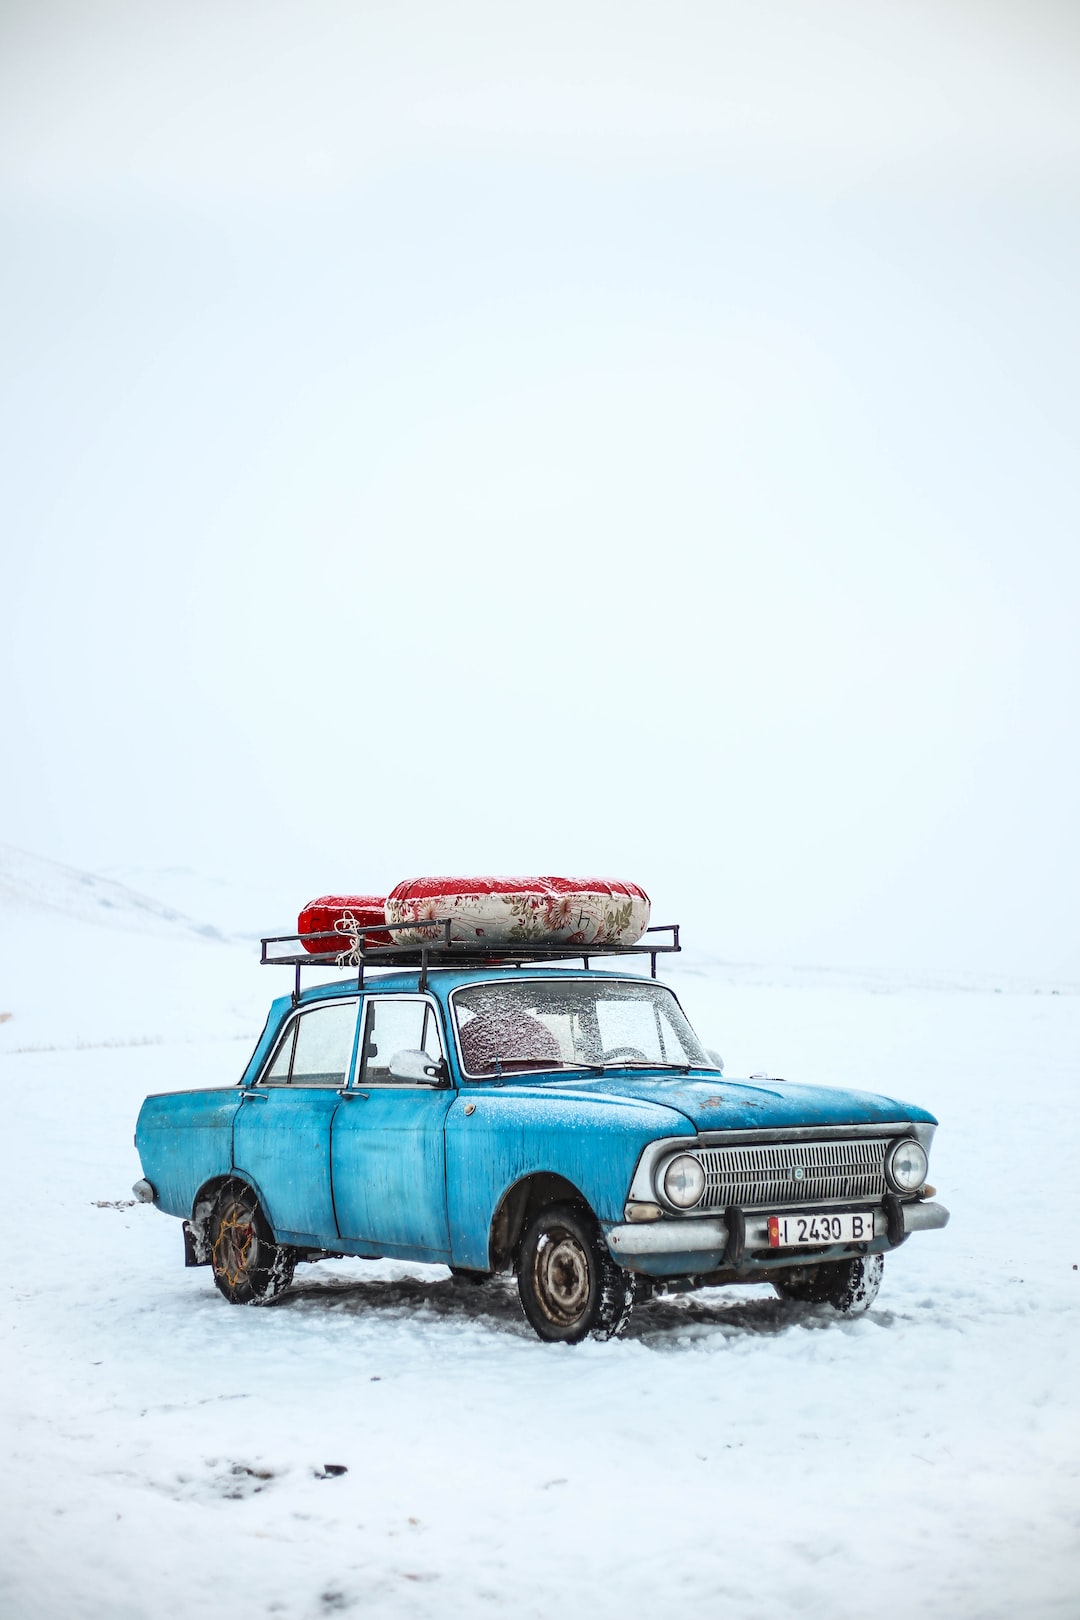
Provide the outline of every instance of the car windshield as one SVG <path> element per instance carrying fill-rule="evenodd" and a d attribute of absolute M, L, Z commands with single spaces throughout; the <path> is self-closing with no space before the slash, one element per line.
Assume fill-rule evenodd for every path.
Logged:
<path fill-rule="evenodd" d="M 519 980 L 460 987 L 451 996 L 465 1073 L 472 1077 L 491 1077 L 510 1072 L 641 1067 L 684 1070 L 691 1067 L 715 1068 L 688 1023 L 672 992 L 662 985 L 644 982 L 576 978 L 563 980 Z"/>

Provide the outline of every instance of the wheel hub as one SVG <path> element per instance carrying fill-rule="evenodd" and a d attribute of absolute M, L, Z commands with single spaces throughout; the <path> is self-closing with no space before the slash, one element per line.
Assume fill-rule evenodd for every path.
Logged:
<path fill-rule="evenodd" d="M 222 1218 L 217 1236 L 212 1249 L 212 1261 L 215 1272 L 234 1288 L 246 1277 L 255 1236 L 249 1212 L 234 1205 Z"/>
<path fill-rule="evenodd" d="M 579 1319 L 587 1308 L 590 1291 L 590 1273 L 588 1257 L 582 1246 L 570 1232 L 547 1233 L 536 1250 L 536 1294 L 546 1313 L 552 1321 L 564 1326 L 571 1325 Z"/>

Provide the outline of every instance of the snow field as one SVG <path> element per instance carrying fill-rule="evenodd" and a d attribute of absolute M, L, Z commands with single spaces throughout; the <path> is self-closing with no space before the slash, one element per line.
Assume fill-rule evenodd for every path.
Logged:
<path fill-rule="evenodd" d="M 729 1076 L 761 1069 L 812 1082 L 861 1085 L 929 1105 L 942 1120 L 930 1175 L 954 1217 L 945 1232 L 917 1235 L 889 1260 L 876 1307 L 855 1322 L 778 1301 L 766 1287 L 659 1299 L 639 1310 L 624 1341 L 567 1348 L 540 1345 L 523 1322 L 509 1280 L 473 1288 L 438 1267 L 344 1261 L 299 1268 L 297 1287 L 270 1309 L 229 1308 L 204 1270 L 183 1269 L 179 1223 L 126 1201 L 139 1170 L 131 1134 L 145 1092 L 234 1081 L 242 1068 L 280 976 L 250 973 L 250 948 L 154 937 L 128 952 L 120 980 L 90 958 L 69 998 L 64 973 L 42 998 L 12 949 L 3 966 L 15 1016 L 0 1028 L 9 1216 L 0 1397 L 9 1445 L 1 1500 L 0 1612 L 9 1620 L 135 1620 L 286 1615 L 591 1617 L 721 1615 L 737 1620 L 855 1620 L 897 1606 L 935 1620 L 1073 1619 L 1080 1608 L 1080 1437 L 1076 1395 L 1080 1328 L 1080 1235 L 1072 1213 L 1080 1166 L 1075 1123 L 1080 997 L 916 989 L 877 993 L 855 983 L 749 983 L 734 970 L 707 967 L 670 974 L 700 1035 L 724 1051 Z M 46 1033 L 52 1004 L 58 1051 L 17 1051 L 20 1023 Z M 154 1044 L 77 1047 L 83 1026 L 96 1038 Z"/>

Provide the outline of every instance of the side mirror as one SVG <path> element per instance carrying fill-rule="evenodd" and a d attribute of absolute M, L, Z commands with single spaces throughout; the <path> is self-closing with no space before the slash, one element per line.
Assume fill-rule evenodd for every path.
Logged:
<path fill-rule="evenodd" d="M 705 1048 L 706 1055 L 719 1071 L 723 1074 L 724 1064 L 723 1059 L 715 1049 Z"/>
<path fill-rule="evenodd" d="M 393 1054 L 389 1064 L 389 1075 L 392 1080 L 410 1084 L 432 1085 L 440 1083 L 445 1077 L 445 1062 L 434 1059 L 426 1051 L 406 1049 Z"/>

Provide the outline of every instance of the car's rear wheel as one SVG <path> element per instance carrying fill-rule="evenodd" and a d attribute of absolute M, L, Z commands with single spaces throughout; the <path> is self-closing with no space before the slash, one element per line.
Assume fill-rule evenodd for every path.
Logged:
<path fill-rule="evenodd" d="M 540 1210 L 528 1225 L 520 1249 L 518 1269 L 519 1294 L 524 1314 L 539 1337 L 548 1342 L 578 1343 L 589 1335 L 603 1340 L 620 1334 L 628 1321 L 634 1304 L 636 1278 L 613 1262 L 595 1220 L 587 1211 L 568 1204 L 555 1204 Z"/>
<path fill-rule="evenodd" d="M 214 1204 L 208 1223 L 208 1234 L 214 1283 L 227 1300 L 235 1304 L 264 1304 L 280 1295 L 292 1281 L 296 1257 L 289 1247 L 275 1243 L 269 1226 L 254 1194 L 249 1188 L 238 1185 L 224 1189 Z"/>
<path fill-rule="evenodd" d="M 811 1303 L 828 1304 L 845 1316 L 857 1315 L 869 1308 L 877 1296 L 884 1268 L 884 1258 L 880 1255 L 865 1255 L 850 1259 L 800 1267 L 787 1276 L 773 1278 L 773 1285 L 780 1297 Z"/>

